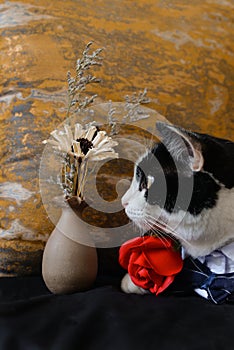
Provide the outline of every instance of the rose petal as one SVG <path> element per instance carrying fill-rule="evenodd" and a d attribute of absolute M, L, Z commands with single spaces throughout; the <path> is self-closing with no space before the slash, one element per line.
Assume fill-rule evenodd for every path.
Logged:
<path fill-rule="evenodd" d="M 141 265 L 135 263 L 135 262 L 138 258 L 139 256 L 139 252 L 137 251 L 132 251 L 132 252 L 129 257 L 128 264 L 128 270 L 132 268 L 136 269 L 135 270 L 135 272 L 139 265 L 140 267 Z"/>
<path fill-rule="evenodd" d="M 119 262 L 121 266 L 125 269 L 129 268 L 128 267 L 129 260 L 132 253 L 132 250 L 139 245 L 142 241 L 142 237 L 137 237 L 126 242 L 120 247 L 119 252 Z"/>
<path fill-rule="evenodd" d="M 125 249 L 124 245 L 123 244 L 120 248 L 119 253 L 119 262 L 122 267 L 127 270 L 128 270 L 128 268 L 130 257 L 132 253 L 132 251 L 128 249 Z"/>
<path fill-rule="evenodd" d="M 142 288 L 147 290 L 151 288 L 152 286 L 152 281 L 150 280 L 144 279 L 140 279 L 138 278 L 134 275 L 130 275 L 132 282 L 136 285 Z"/>
<path fill-rule="evenodd" d="M 170 284 L 174 281 L 175 276 L 169 276 L 167 277 L 166 277 L 164 281 L 158 289 L 157 288 L 156 295 L 157 295 L 161 293 L 166 289 L 168 288 Z"/>
<path fill-rule="evenodd" d="M 151 236 L 145 236 L 147 237 L 142 237 L 143 240 L 142 241 L 141 246 L 145 246 L 143 247 L 147 250 L 151 248 L 156 249 L 158 248 L 163 249 L 172 248 L 173 246 L 173 241 L 168 238 L 164 240 L 160 239 L 162 238 Z"/>
<path fill-rule="evenodd" d="M 137 278 L 137 274 L 139 269 L 141 268 L 140 266 L 133 263 L 131 265 L 131 262 L 128 266 L 128 269 L 127 269 L 130 276 L 135 276 L 133 277 Z"/>
<path fill-rule="evenodd" d="M 150 289 L 149 287 L 150 292 L 154 293 L 154 294 L 158 293 L 158 291 L 161 287 L 164 282 L 165 277 L 163 276 L 161 276 L 156 274 L 150 279 L 152 282 Z M 152 277 L 152 270 L 149 272 L 151 272 L 150 274 Z"/>
<path fill-rule="evenodd" d="M 134 259 L 134 263 L 140 266 L 148 268 L 152 268 L 150 263 L 149 263 L 145 257 L 145 255 L 140 251 L 135 253 L 137 255 L 138 255 L 136 259 L 135 261 Z"/>
<path fill-rule="evenodd" d="M 183 266 L 183 261 L 179 252 L 172 249 L 158 249 L 156 250 L 150 249 L 144 254 L 145 258 L 148 262 L 152 269 L 158 273 L 159 274 L 165 276 L 170 276 L 180 272 Z"/>
<path fill-rule="evenodd" d="M 138 270 L 137 275 L 140 279 L 145 279 L 149 280 L 150 279 L 150 275 L 148 269 L 144 267 L 140 267 Z"/>
<path fill-rule="evenodd" d="M 138 238 L 134 238 L 130 240 L 129 240 L 122 244 L 121 248 L 120 246 L 120 251 L 124 251 L 122 252 L 124 253 L 130 249 L 132 249 L 136 247 L 139 247 L 141 245 L 143 238 L 144 237 L 136 237 Z"/>

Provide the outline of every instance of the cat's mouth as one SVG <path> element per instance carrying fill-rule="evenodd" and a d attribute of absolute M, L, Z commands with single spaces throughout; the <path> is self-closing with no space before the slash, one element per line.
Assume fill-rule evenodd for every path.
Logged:
<path fill-rule="evenodd" d="M 144 214 L 143 210 L 139 209 L 134 209 L 134 210 L 128 207 L 126 207 L 125 210 L 126 213 L 129 218 L 133 221 L 139 221 L 143 220 L 144 216 Z"/>

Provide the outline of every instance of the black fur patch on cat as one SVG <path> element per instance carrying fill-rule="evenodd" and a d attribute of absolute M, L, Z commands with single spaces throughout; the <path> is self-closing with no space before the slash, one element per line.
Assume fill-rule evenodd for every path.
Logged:
<path fill-rule="evenodd" d="M 216 179 L 227 188 L 230 189 L 234 187 L 234 143 L 228 140 L 214 137 L 204 134 L 195 133 L 198 137 L 202 149 L 202 153 L 205 161 L 204 166 L 204 170 L 212 174 L 215 179 Z"/>
<path fill-rule="evenodd" d="M 179 162 L 175 162 L 165 146 L 161 143 L 157 144 L 139 163 L 136 170 L 136 177 L 139 184 L 139 191 L 146 189 L 145 197 L 147 202 L 152 205 L 158 205 L 170 213 L 173 211 L 184 210 L 194 215 L 200 214 L 202 210 L 214 207 L 218 197 L 218 192 L 221 187 L 207 172 L 211 172 L 214 177 L 228 188 L 232 187 L 231 177 L 227 174 L 225 177 L 221 170 L 224 166 L 220 169 L 221 156 L 222 150 L 219 150 L 220 154 L 213 154 L 210 159 L 208 155 L 211 150 L 211 143 L 208 136 L 204 144 L 204 154 L 205 162 L 204 171 L 194 172 L 190 177 L 184 170 L 185 165 Z M 154 177 L 155 181 L 148 190 L 147 188 L 147 178 L 149 175 Z M 216 146 L 211 153 L 215 150 L 218 152 Z M 178 198 L 178 190 L 180 190 L 180 194 Z M 190 190 L 191 196 L 188 195 Z"/>

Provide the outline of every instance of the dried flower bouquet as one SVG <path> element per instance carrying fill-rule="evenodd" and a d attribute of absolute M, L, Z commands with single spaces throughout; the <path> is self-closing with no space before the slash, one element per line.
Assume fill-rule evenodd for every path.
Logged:
<path fill-rule="evenodd" d="M 98 162 L 108 159 L 115 159 L 119 156 L 115 149 L 118 143 L 114 138 L 119 132 L 120 125 L 115 117 L 116 109 L 110 101 L 105 117 L 104 127 L 93 120 L 89 107 L 96 98 L 96 94 L 87 95 L 86 90 L 87 85 L 100 83 L 100 79 L 91 73 L 91 68 L 102 65 L 101 49 L 91 52 L 91 42 L 86 47 L 81 58 L 77 60 L 75 77 L 69 71 L 67 76 L 68 88 L 68 103 L 66 115 L 66 120 L 60 128 L 51 132 L 51 138 L 43 142 L 50 145 L 49 152 L 53 151 L 59 157 L 60 169 L 59 184 L 62 188 L 64 200 L 70 206 L 62 206 L 62 214 L 45 247 L 42 266 L 43 278 L 48 288 L 55 293 L 64 293 L 82 290 L 87 288 L 94 282 L 97 272 L 97 254 L 93 237 L 90 233 L 90 226 L 84 222 L 83 212 L 88 206 L 85 196 L 85 187 L 89 171 L 92 167 L 91 162 Z M 149 102 L 145 90 L 138 95 L 128 96 L 127 95 L 121 124 L 125 124 L 148 118 L 148 114 L 139 106 Z M 103 229 L 98 227 L 97 227 L 103 237 Z"/>

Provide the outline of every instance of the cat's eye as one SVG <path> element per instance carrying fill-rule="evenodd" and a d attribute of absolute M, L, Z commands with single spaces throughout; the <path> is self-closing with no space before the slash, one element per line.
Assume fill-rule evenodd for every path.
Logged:
<path fill-rule="evenodd" d="M 144 188 L 145 190 L 149 190 L 149 189 L 152 185 L 154 181 L 154 177 L 149 175 L 149 176 L 146 177 L 144 173 L 142 171 L 141 177 L 139 189 L 141 192 Z"/>
<path fill-rule="evenodd" d="M 141 178 L 139 188 L 140 191 L 144 190 L 142 189 L 147 189 L 147 180 L 144 174 L 141 176 Z"/>

